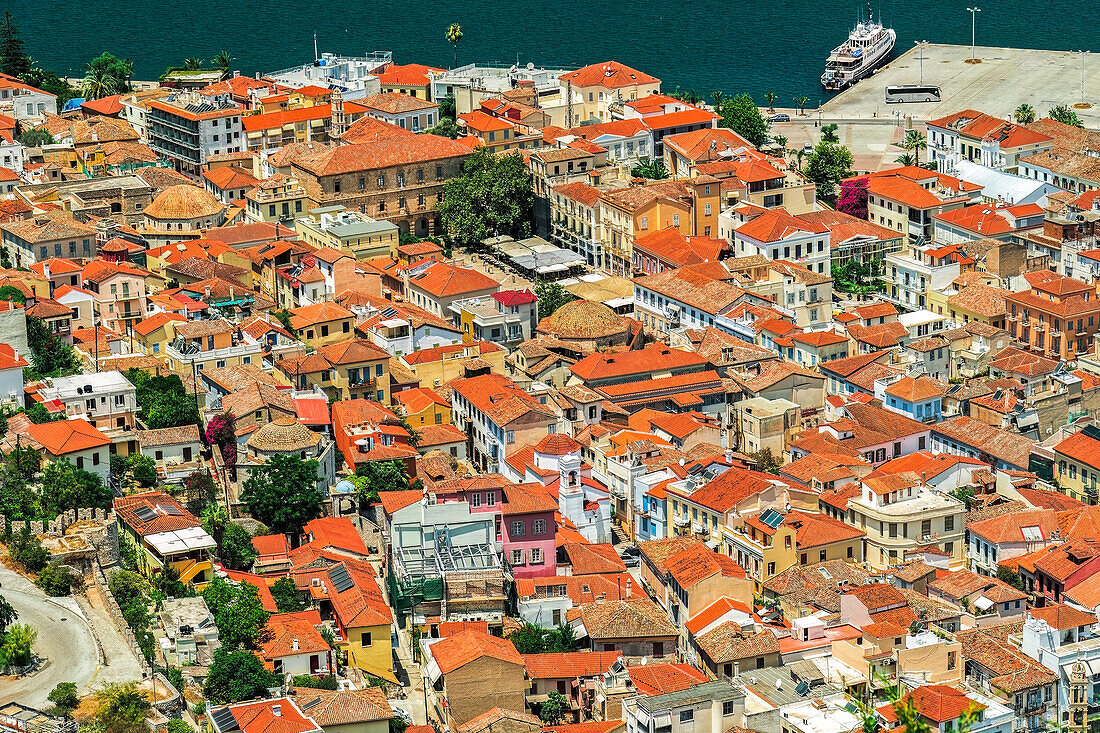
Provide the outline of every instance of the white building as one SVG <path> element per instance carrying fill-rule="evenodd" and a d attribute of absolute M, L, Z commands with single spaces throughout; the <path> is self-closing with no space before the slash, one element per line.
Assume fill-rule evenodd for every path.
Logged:
<path fill-rule="evenodd" d="M 133 425 L 133 417 L 139 409 L 136 397 L 136 388 L 118 370 L 75 375 L 67 377 L 47 378 L 37 392 L 45 402 L 57 400 L 64 405 L 66 415 L 72 418 L 83 418 L 100 429 L 121 428 Z"/>
<path fill-rule="evenodd" d="M 161 99 L 147 101 L 148 112 L 146 116 L 148 145 L 152 149 L 174 163 L 178 170 L 198 177 L 210 156 L 244 151 L 246 147 L 241 117 L 242 109 L 229 100 L 212 103 L 196 93 L 181 92 Z"/>
<path fill-rule="evenodd" d="M 392 52 L 372 52 L 360 57 L 342 56 L 330 53 L 322 53 L 315 62 L 280 70 L 263 75 L 285 86 L 296 88 L 313 85 L 341 89 L 345 100 L 357 99 L 378 93 L 382 88 L 375 73 L 380 73 L 382 69 L 392 63 Z"/>
<path fill-rule="evenodd" d="M 771 209 L 757 213 L 756 208 L 748 211 L 734 207 L 720 214 L 719 230 L 731 232 L 731 252 L 734 257 L 743 257 L 757 254 L 762 255 L 773 261 L 782 260 L 803 266 L 813 272 L 821 274 L 829 273 L 831 256 L 830 233 L 827 227 L 799 219 L 781 208 Z"/>
<path fill-rule="evenodd" d="M 909 310 L 921 310 L 927 307 L 926 292 L 946 290 L 960 273 L 960 264 L 954 261 L 954 248 L 923 246 L 887 255 L 884 260 L 885 279 L 889 284 L 888 291 L 880 294 L 886 299 Z"/>

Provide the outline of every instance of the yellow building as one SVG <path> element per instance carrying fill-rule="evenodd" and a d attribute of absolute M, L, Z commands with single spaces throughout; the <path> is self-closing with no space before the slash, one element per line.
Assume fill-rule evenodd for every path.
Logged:
<path fill-rule="evenodd" d="M 519 147 L 517 140 L 517 128 L 511 123 L 478 110 L 458 115 L 459 124 L 464 128 L 467 134 L 477 137 L 482 146 L 495 153 Z"/>
<path fill-rule="evenodd" d="M 304 209 L 308 207 L 306 190 L 296 180 L 280 173 L 261 181 L 258 185 L 245 193 L 246 207 L 246 216 L 253 221 L 276 222 L 289 222 L 301 215 Z"/>
<path fill-rule="evenodd" d="M 394 403 L 399 406 L 409 425 L 415 429 L 425 425 L 451 425 L 451 405 L 432 389 L 422 387 L 403 390 L 394 394 Z"/>
<path fill-rule="evenodd" d="M 314 348 L 318 348 L 343 341 L 353 337 L 356 320 L 354 313 L 332 302 L 321 302 L 313 305 L 297 308 L 290 311 L 291 316 L 290 324 L 301 341 Z"/>
<path fill-rule="evenodd" d="M 506 353 L 503 348 L 492 343 L 483 341 L 466 344 L 454 344 L 415 351 L 400 357 L 405 366 L 420 380 L 421 386 L 431 388 L 438 387 L 455 379 L 465 377 L 465 367 L 470 359 L 479 358 L 488 364 L 492 373 L 507 376 L 504 363 Z"/>
<path fill-rule="evenodd" d="M 1055 460 L 1054 473 L 1059 488 L 1062 493 L 1091 505 L 1098 504 L 1098 474 L 1100 474 L 1100 431 L 1089 425 L 1054 446 Z"/>
<path fill-rule="evenodd" d="M 276 374 L 284 385 L 288 385 L 300 390 L 307 390 L 318 386 L 332 400 L 368 399 L 386 405 L 390 404 L 389 354 L 371 342 L 363 339 L 346 337 L 341 341 L 319 348 L 312 353 L 300 356 L 281 358 L 275 362 Z"/>
<path fill-rule="evenodd" d="M 630 277 L 633 273 L 633 243 L 636 238 L 672 227 L 684 235 L 717 237 L 720 202 L 720 185 L 717 179 L 707 176 L 694 178 L 652 182 L 604 192 L 597 201 L 597 216 L 598 234 L 606 255 L 608 268 L 614 274 Z"/>
<path fill-rule="evenodd" d="M 132 328 L 133 342 L 136 348 L 143 353 L 149 355 L 162 355 L 166 353 L 167 346 L 175 340 L 175 325 L 189 322 L 184 316 L 178 314 L 161 312 L 136 322 Z"/>
<path fill-rule="evenodd" d="M 300 239 L 313 247 L 337 249 L 349 253 L 359 261 L 393 257 L 399 244 L 400 236 L 398 226 L 389 220 L 376 220 L 362 214 L 350 211 L 340 205 L 309 209 L 306 216 L 298 218 L 295 223 L 296 232 Z"/>
<path fill-rule="evenodd" d="M 590 120 L 605 122 L 611 121 L 611 105 L 643 98 L 660 92 L 660 80 L 654 77 L 614 61 L 610 61 L 585 67 L 559 76 L 560 82 L 572 96 L 571 112 L 574 119 L 566 122 L 568 127 Z"/>
<path fill-rule="evenodd" d="M 188 512 L 175 498 L 163 492 L 151 491 L 114 499 L 114 510 L 120 522 L 119 542 L 121 546 L 130 548 L 142 573 L 150 578 L 170 567 L 178 576 L 181 582 L 191 584 L 201 588 L 214 578 L 210 552 L 216 545 L 214 539 L 202 529 L 202 521 Z"/>
<path fill-rule="evenodd" d="M 396 92 L 420 99 L 430 100 L 432 75 L 446 70 L 419 64 L 408 64 L 404 65 L 390 64 L 384 71 L 375 75 L 379 80 L 382 92 Z"/>

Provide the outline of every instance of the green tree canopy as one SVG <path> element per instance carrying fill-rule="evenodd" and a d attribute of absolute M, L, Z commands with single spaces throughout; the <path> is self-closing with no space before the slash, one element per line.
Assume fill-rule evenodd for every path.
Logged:
<path fill-rule="evenodd" d="M 281 681 L 279 676 L 266 671 L 261 660 L 253 652 L 242 650 L 230 650 L 223 646 L 214 653 L 208 676 L 203 690 L 211 703 L 221 704 L 241 701 L 265 696 L 267 688 L 279 685 Z"/>
<path fill-rule="evenodd" d="M 0 302 L 5 302 L 10 301 L 14 303 L 23 304 L 25 303 L 26 297 L 20 289 L 12 285 L 4 285 L 0 287 Z"/>
<path fill-rule="evenodd" d="M 33 655 L 33 646 L 38 634 L 37 630 L 26 624 L 15 623 L 9 626 L 0 643 L 0 669 L 10 666 L 25 666 L 31 662 Z"/>
<path fill-rule="evenodd" d="M 142 733 L 147 730 L 145 720 L 151 708 L 151 704 L 146 697 L 138 688 L 136 682 L 110 683 L 96 693 L 96 718 L 105 733 Z"/>
<path fill-rule="evenodd" d="M 807 161 L 803 171 L 804 175 L 816 185 L 817 195 L 825 200 L 832 200 L 836 195 L 841 180 L 852 175 L 853 158 L 849 150 L 839 144 L 823 141 L 817 144 Z"/>
<path fill-rule="evenodd" d="M 47 697 L 48 700 L 52 702 L 58 707 L 66 711 L 70 711 L 78 707 L 80 703 L 77 685 L 72 682 L 62 682 L 57 684 Z"/>
<path fill-rule="evenodd" d="M 554 313 L 559 308 L 575 299 L 574 295 L 568 291 L 558 282 L 541 282 L 536 284 L 534 292 L 538 300 L 538 318 L 544 318 Z"/>
<path fill-rule="evenodd" d="M 57 560 L 53 560 L 39 572 L 36 583 L 47 595 L 58 597 L 69 595 L 76 580 L 72 571 L 68 566 L 60 564 Z"/>
<path fill-rule="evenodd" d="M 146 421 L 149 427 L 154 429 L 186 426 L 198 424 L 200 420 L 196 399 L 188 395 L 180 377 L 174 374 L 165 376 L 153 375 L 144 370 L 134 368 L 126 371 L 125 375 L 135 386 L 137 399 L 141 409 L 139 416 Z"/>
<path fill-rule="evenodd" d="M 43 473 L 42 486 L 43 505 L 46 512 L 54 516 L 70 509 L 85 508 L 109 508 L 113 499 L 113 494 L 98 475 L 76 467 L 67 460 L 49 461 Z"/>
<path fill-rule="evenodd" d="M 86 73 L 82 87 L 82 91 L 88 99 L 97 99 L 129 91 L 129 84 L 133 69 L 133 61 L 118 58 L 109 52 L 104 53 L 88 62 L 85 69 Z"/>
<path fill-rule="evenodd" d="M 304 609 L 305 605 L 302 600 L 299 592 L 293 580 L 288 577 L 284 577 L 276 581 L 271 587 L 271 592 L 280 613 L 298 612 Z"/>
<path fill-rule="evenodd" d="M 444 187 L 443 200 L 438 206 L 444 226 L 459 245 L 471 245 L 498 234 L 509 234 L 519 237 L 530 236 L 534 202 L 531 174 L 518 151 L 497 156 L 485 148 L 479 148 L 464 162 L 462 175 L 449 181 Z"/>
<path fill-rule="evenodd" d="M 25 51 L 24 43 L 20 35 L 13 13 L 9 10 L 5 10 L 0 20 L 0 73 L 20 78 L 31 69 L 31 60 Z"/>
<path fill-rule="evenodd" d="M 1067 105 L 1059 105 L 1049 110 L 1048 115 L 1051 119 L 1064 124 L 1080 128 L 1084 127 L 1083 123 L 1075 111 Z"/>
<path fill-rule="evenodd" d="M 275 532 L 286 534 L 297 534 L 307 522 L 321 516 L 324 498 L 317 488 L 318 464 L 317 460 L 303 460 L 297 456 L 274 455 L 265 463 L 251 470 L 249 477 L 244 483 L 241 499 L 252 516 Z"/>
<path fill-rule="evenodd" d="M 18 619 L 18 613 L 10 603 L 0 594 L 0 637 L 2 637 L 8 627 Z"/>
<path fill-rule="evenodd" d="M 360 500 L 368 504 L 377 504 L 381 492 L 405 490 L 409 487 L 409 476 L 406 471 L 404 463 L 397 459 L 385 461 L 368 461 L 357 466 L 355 483 Z"/>
<path fill-rule="evenodd" d="M 1030 104 L 1022 103 L 1015 110 L 1013 114 L 1014 119 L 1018 124 L 1025 125 L 1032 123 L 1036 120 L 1036 114 L 1035 110 Z"/>
<path fill-rule="evenodd" d="M 552 690 L 548 693 L 546 701 L 542 702 L 539 708 L 539 718 L 548 725 L 556 725 L 561 723 L 570 711 L 569 702 L 564 695 L 556 690 Z"/>
<path fill-rule="evenodd" d="M 656 180 L 664 179 L 669 177 L 669 173 L 663 162 L 659 159 L 642 158 L 631 170 L 632 176 Z"/>
<path fill-rule="evenodd" d="M 74 348 L 60 339 L 57 335 L 52 333 L 43 321 L 32 316 L 26 316 L 28 344 L 31 350 L 31 361 L 38 376 L 64 376 L 80 372 L 81 362 Z"/>
<path fill-rule="evenodd" d="M 763 145 L 768 139 L 768 124 L 760 112 L 751 96 L 747 94 L 740 94 L 724 102 L 721 108 L 719 126 L 731 129 L 755 146 Z"/>
<path fill-rule="evenodd" d="M 39 147 L 46 145 L 55 144 L 55 139 L 47 130 L 35 128 L 30 128 L 25 130 L 19 135 L 18 139 L 20 143 L 28 147 Z"/>
<path fill-rule="evenodd" d="M 240 583 L 232 585 L 220 578 L 215 578 L 201 593 L 212 613 L 219 632 L 219 638 L 224 648 L 255 649 L 267 639 L 270 633 L 265 627 L 270 614 L 263 608 L 258 589 L 250 583 Z"/>

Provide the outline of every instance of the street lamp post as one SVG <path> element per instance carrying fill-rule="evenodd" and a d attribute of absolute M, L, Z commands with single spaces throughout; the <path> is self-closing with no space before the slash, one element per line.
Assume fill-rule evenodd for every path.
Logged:
<path fill-rule="evenodd" d="M 972 17 L 972 41 L 971 48 L 972 46 L 971 60 L 976 59 L 975 41 L 976 35 L 976 13 L 981 12 L 980 7 L 974 6 L 976 7 L 968 7 L 967 11 L 971 13 Z"/>
<path fill-rule="evenodd" d="M 927 44 L 927 40 L 916 41 L 919 51 L 919 59 L 920 79 L 919 83 L 923 86 L 923 47 Z"/>
<path fill-rule="evenodd" d="M 1085 60 L 1086 56 L 1089 52 L 1085 50 L 1080 50 L 1081 58 L 1081 104 L 1086 104 L 1085 97 Z"/>

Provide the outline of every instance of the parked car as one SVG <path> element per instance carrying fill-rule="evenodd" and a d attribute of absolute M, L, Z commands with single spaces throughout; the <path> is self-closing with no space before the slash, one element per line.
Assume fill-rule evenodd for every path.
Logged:
<path fill-rule="evenodd" d="M 768 119 L 768 123 L 777 123 L 790 122 L 791 118 L 789 114 L 784 113 L 781 113 L 770 116 Z"/>

